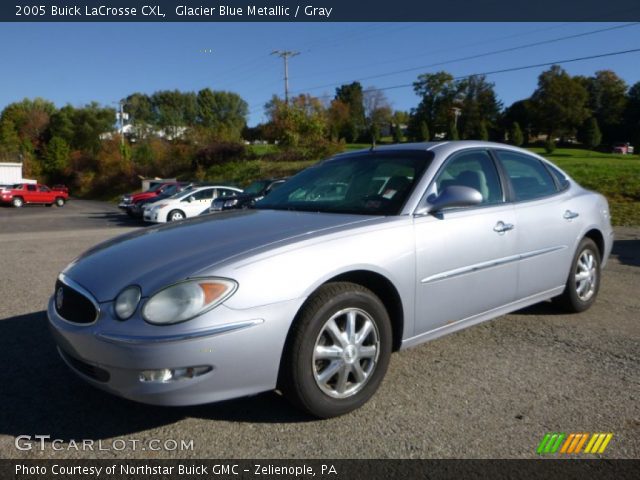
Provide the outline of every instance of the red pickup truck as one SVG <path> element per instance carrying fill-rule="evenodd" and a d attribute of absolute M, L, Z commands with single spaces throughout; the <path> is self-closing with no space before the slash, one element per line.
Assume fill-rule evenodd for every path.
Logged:
<path fill-rule="evenodd" d="M 45 185 L 39 184 L 25 184 L 15 184 L 11 186 L 0 189 L 0 203 L 7 203 L 19 208 L 28 203 L 37 204 L 44 204 L 48 206 L 54 205 L 61 207 L 65 204 L 68 198 L 68 193 L 63 191 L 52 190 Z"/>

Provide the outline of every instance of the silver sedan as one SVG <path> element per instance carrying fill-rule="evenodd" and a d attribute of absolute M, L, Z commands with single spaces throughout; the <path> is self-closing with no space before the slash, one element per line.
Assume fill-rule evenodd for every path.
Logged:
<path fill-rule="evenodd" d="M 123 397 L 152 404 L 179 405 L 207 403 L 277 389 L 300 408 L 318 417 L 338 416 L 358 408 L 374 394 L 384 377 L 392 350 L 404 349 L 550 298 L 569 312 L 583 312 L 597 299 L 601 272 L 614 242 L 606 198 L 585 189 L 548 161 L 528 151 L 500 144 L 477 142 L 442 142 L 389 146 L 335 156 L 299 173 L 251 209 L 196 218 L 181 223 L 147 229 L 113 239 L 84 253 L 59 275 L 48 309 L 49 323 L 62 357 L 71 369 L 91 384 Z"/>

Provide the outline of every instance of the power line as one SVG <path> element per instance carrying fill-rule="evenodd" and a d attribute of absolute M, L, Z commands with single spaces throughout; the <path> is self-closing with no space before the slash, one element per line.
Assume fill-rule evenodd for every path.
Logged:
<path fill-rule="evenodd" d="M 475 76 L 486 76 L 496 74 L 512 72 L 555 65 L 578 62 L 592 59 L 608 57 L 621 55 L 640 52 L 640 48 L 631 49 L 605 53 L 567 59 L 551 61 L 540 63 L 489 71 L 457 76 L 452 79 L 459 80 Z M 412 83 L 395 85 L 384 87 L 365 89 L 363 92 L 380 90 L 381 91 L 412 87 L 414 86 L 413 81 Z M 251 108 L 249 113 L 253 113 L 258 106 L 257 105 Z"/>
<path fill-rule="evenodd" d="M 564 64 L 593 59 L 620 55 L 632 53 L 640 52 L 640 48 L 634 48 L 634 49 L 612 52 L 568 59 L 547 62 L 529 65 L 508 68 L 459 76 L 452 78 L 455 80 L 459 80 L 476 76 L 484 76 L 496 74 L 505 73 L 560 64 Z M 409 87 L 413 87 L 413 83 L 408 84 L 404 84 L 378 88 L 366 89 L 362 91 L 388 90 Z"/>
<path fill-rule="evenodd" d="M 608 31 L 631 27 L 640 25 L 640 21 L 631 23 L 584 32 L 526 44 L 482 53 L 434 63 L 385 73 L 361 77 L 357 80 L 365 80 L 395 75 L 449 64 L 463 61 L 472 60 L 485 57 L 519 50 L 557 42 L 596 34 Z M 304 89 L 304 92 L 341 85 L 349 82 L 338 82 Z"/>

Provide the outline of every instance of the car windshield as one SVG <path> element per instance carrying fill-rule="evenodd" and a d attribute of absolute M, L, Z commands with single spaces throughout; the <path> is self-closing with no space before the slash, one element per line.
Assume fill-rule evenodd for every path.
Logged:
<path fill-rule="evenodd" d="M 410 193 L 432 159 L 432 153 L 421 151 L 367 152 L 336 157 L 325 161 L 307 169 L 293 177 L 254 206 L 259 209 L 293 210 L 336 213 L 347 213 L 367 215 L 398 215 Z"/>
<path fill-rule="evenodd" d="M 258 194 L 269 184 L 269 180 L 262 180 L 260 181 L 255 181 L 248 186 L 244 191 L 243 193 L 248 194 Z"/>

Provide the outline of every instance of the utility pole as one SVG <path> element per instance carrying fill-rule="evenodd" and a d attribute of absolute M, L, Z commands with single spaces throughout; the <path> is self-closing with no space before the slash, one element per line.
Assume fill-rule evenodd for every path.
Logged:
<path fill-rule="evenodd" d="M 118 104 L 119 110 L 116 114 L 117 119 L 119 122 L 119 129 L 121 144 L 121 146 L 124 146 L 124 122 L 129 118 L 128 114 L 124 112 L 124 99 L 117 102 L 112 102 Z"/>
<path fill-rule="evenodd" d="M 285 102 L 288 106 L 288 99 L 289 95 L 288 88 L 288 58 L 296 56 L 300 54 L 300 52 L 291 51 L 285 50 L 276 50 L 271 53 L 271 55 L 276 55 L 284 59 L 284 76 L 285 98 Z"/>

